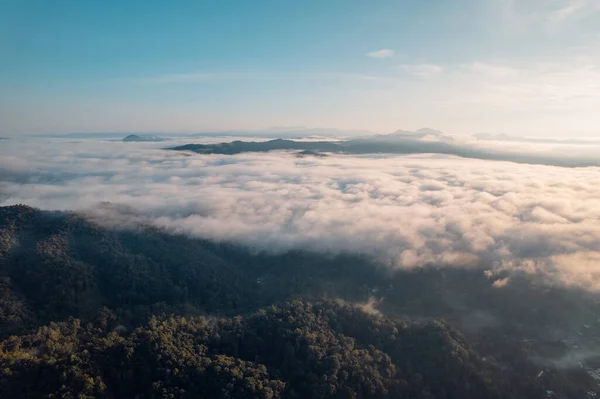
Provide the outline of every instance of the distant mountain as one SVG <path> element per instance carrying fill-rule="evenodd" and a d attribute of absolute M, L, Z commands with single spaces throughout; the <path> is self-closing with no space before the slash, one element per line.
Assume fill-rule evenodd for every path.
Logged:
<path fill-rule="evenodd" d="M 374 132 L 363 130 L 349 130 L 329 128 L 309 128 L 298 126 L 292 126 L 290 127 L 275 127 L 265 130 L 249 130 L 229 131 L 196 133 L 191 135 L 193 137 L 236 137 L 245 136 L 257 138 L 291 139 L 326 137 L 331 138 L 343 138 L 367 136 L 374 136 Z"/>
<path fill-rule="evenodd" d="M 0 140 L 7 140 L 10 138 L 4 137 L 0 137 Z"/>
<path fill-rule="evenodd" d="M 329 137 L 333 138 L 340 137 L 348 137 L 371 136 L 375 134 L 373 132 L 365 130 L 349 130 L 330 128 L 317 128 L 295 127 L 275 127 L 268 130 L 265 134 L 274 136 L 280 138 L 299 138 L 322 137 Z"/>
<path fill-rule="evenodd" d="M 149 135 L 139 135 L 133 134 L 127 136 L 123 138 L 123 142 L 159 142 L 166 141 L 166 139 L 157 136 Z"/>
<path fill-rule="evenodd" d="M 322 153 L 359 154 L 425 154 L 430 153 L 451 155 L 476 159 L 505 161 L 529 164 L 538 164 L 567 167 L 600 166 L 600 159 L 592 157 L 570 157 L 569 155 L 520 152 L 499 149 L 481 148 L 461 144 L 440 132 L 426 130 L 415 132 L 397 132 L 392 134 L 341 141 L 299 141 L 279 139 L 262 142 L 255 142 L 237 141 L 214 144 L 189 144 L 172 148 L 172 150 L 191 151 L 201 154 L 218 154 L 233 155 L 248 152 L 266 152 L 275 150 L 310 151 Z"/>
<path fill-rule="evenodd" d="M 83 132 L 79 133 L 55 134 L 41 134 L 31 135 L 27 137 L 44 138 L 54 138 L 77 139 L 118 139 L 122 138 L 124 134 L 129 134 L 124 132 L 102 133 L 88 133 Z"/>
<path fill-rule="evenodd" d="M 296 154 L 299 157 L 310 156 L 323 157 L 327 157 L 327 154 L 322 153 L 317 151 L 311 150 L 303 150 L 305 151 L 301 151 Z"/>
<path fill-rule="evenodd" d="M 480 140 L 493 141 L 516 142 L 534 143 L 549 144 L 574 144 L 578 145 L 595 144 L 600 144 L 600 140 L 594 139 L 559 139 L 545 138 L 525 137 L 513 136 L 505 134 L 478 133 L 472 136 Z"/>
<path fill-rule="evenodd" d="M 77 133 L 57 134 L 43 134 L 29 135 L 26 137 L 43 138 L 51 138 L 74 139 L 86 139 L 109 140 L 119 140 L 126 136 L 130 135 L 137 136 L 149 136 L 153 138 L 154 134 L 137 133 L 125 132 L 89 132 L 91 133 L 83 132 L 75 132 Z M 161 135 L 173 135 L 168 133 L 161 133 Z"/>
<path fill-rule="evenodd" d="M 440 131 L 432 129 L 427 128 L 423 128 L 416 131 L 409 131 L 399 130 L 393 133 L 385 135 L 379 135 L 374 137 L 373 139 L 378 140 L 403 139 L 408 140 L 431 141 L 452 141 L 454 138 Z"/>
<path fill-rule="evenodd" d="M 370 138 L 364 138 L 345 141 L 297 141 L 285 139 L 278 139 L 261 142 L 234 141 L 229 143 L 207 144 L 189 144 L 172 148 L 173 150 L 190 151 L 202 154 L 223 154 L 232 155 L 247 152 L 266 152 L 276 150 L 292 150 L 322 152 L 358 154 L 379 153 L 395 153 L 402 154 L 436 152 L 451 153 L 452 149 L 446 143 L 425 141 L 420 140 L 425 134 L 416 137 L 403 135 L 382 135 Z"/>
<path fill-rule="evenodd" d="M 340 152 L 341 148 L 340 144 L 335 142 L 311 142 L 297 141 L 282 139 L 269 140 L 271 141 L 259 142 L 234 141 L 229 143 L 207 144 L 189 144 L 172 148 L 173 150 L 186 151 L 191 151 L 203 154 L 221 154 L 232 155 L 247 152 L 266 152 L 276 150 L 291 150 L 327 152 Z"/>

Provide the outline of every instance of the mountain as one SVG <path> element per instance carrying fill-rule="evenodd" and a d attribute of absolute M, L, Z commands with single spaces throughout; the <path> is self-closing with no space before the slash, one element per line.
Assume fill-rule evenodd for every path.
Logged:
<path fill-rule="evenodd" d="M 329 128 L 309 128 L 301 126 L 283 126 L 281 127 L 274 127 L 264 130 L 244 130 L 234 131 L 204 132 L 191 135 L 194 137 L 239 137 L 243 136 L 259 138 L 288 139 L 313 138 L 318 137 L 338 138 L 345 137 L 371 136 L 375 133 L 364 130 L 348 130 Z"/>
<path fill-rule="evenodd" d="M 87 139 L 108 140 L 112 141 L 118 139 L 122 139 L 124 134 L 127 137 L 131 136 L 148 137 L 157 137 L 153 135 L 132 133 L 126 132 L 111 132 L 107 133 L 99 132 L 81 132 L 77 133 L 57 134 L 44 134 L 28 135 L 25 137 L 42 138 L 52 138 L 75 139 Z"/>
<path fill-rule="evenodd" d="M 272 137 L 279 138 L 299 138 L 322 137 L 336 138 L 341 137 L 371 136 L 375 133 L 365 130 L 349 130 L 330 128 L 313 128 L 290 126 L 292 127 L 274 127 L 263 133 Z"/>
<path fill-rule="evenodd" d="M 276 150 L 290 150 L 324 152 L 357 154 L 380 153 L 393 153 L 404 154 L 433 152 L 452 153 L 453 148 L 442 142 L 431 142 L 419 140 L 423 135 L 417 137 L 393 134 L 378 136 L 373 138 L 357 139 L 345 141 L 298 141 L 283 139 L 278 139 L 260 142 L 235 141 L 227 143 L 209 144 L 188 144 L 172 148 L 172 150 L 191 151 L 202 154 L 220 154 L 233 155 L 246 152 L 266 152 Z"/>
<path fill-rule="evenodd" d="M 105 311 L 97 325 L 84 325 L 77 320 L 52 324 L 32 334 L 12 338 L 0 344 L 0 364 L 3 368 L 0 389 L 4 397 L 83 397 L 106 398 L 156 397 L 181 398 L 429 398 L 509 398 L 511 391 L 518 389 L 500 375 L 492 373 L 481 358 L 465 343 L 462 335 L 442 322 L 411 324 L 371 316 L 354 307 L 333 302 L 315 303 L 296 301 L 280 306 L 274 306 L 248 316 L 210 320 L 205 317 L 154 317 L 138 328 L 128 331 L 117 325 L 110 311 Z M 529 398 L 543 397 L 537 389 L 525 391 Z"/>
<path fill-rule="evenodd" d="M 247 152 L 266 152 L 276 150 L 322 151 L 329 152 L 337 152 L 341 151 L 341 144 L 333 142 L 313 142 L 297 141 L 282 139 L 275 139 L 270 141 L 258 142 L 233 141 L 229 143 L 207 144 L 189 144 L 172 148 L 173 150 L 186 151 L 191 151 L 203 154 L 221 154 L 232 155 Z"/>
<path fill-rule="evenodd" d="M 432 129 L 427 128 L 423 128 L 416 131 L 407 131 L 399 130 L 393 133 L 384 135 L 379 135 L 372 138 L 372 139 L 377 140 L 399 140 L 397 139 L 406 140 L 433 141 L 452 141 L 454 138 L 440 131 Z"/>
<path fill-rule="evenodd" d="M 140 135 L 132 134 L 123 138 L 123 142 L 161 142 L 166 140 L 166 139 L 159 137 L 151 135 Z"/>
<path fill-rule="evenodd" d="M 559 144 L 590 145 L 596 145 L 600 144 L 600 141 L 596 139 L 576 139 L 572 138 L 566 139 L 560 139 L 528 137 L 513 136 L 505 134 L 499 134 L 479 133 L 473 135 L 477 140 L 493 141 L 516 142 L 547 144 Z"/>
<path fill-rule="evenodd" d="M 36 134 L 28 135 L 25 137 L 44 138 L 56 138 L 79 139 L 99 139 L 103 140 L 114 139 L 118 139 L 122 138 L 124 134 L 129 134 L 124 132 L 113 132 L 109 133 L 95 132 L 75 132 L 77 133 L 55 134 Z"/>
<path fill-rule="evenodd" d="M 560 153 L 536 153 L 531 151 L 523 152 L 499 149 L 478 147 L 454 141 L 453 137 L 428 129 L 423 129 L 416 132 L 408 132 L 400 131 L 392 134 L 353 139 L 344 141 L 300 141 L 281 139 L 259 142 L 237 141 L 214 144 L 189 144 L 171 148 L 171 150 L 190 151 L 202 154 L 216 154 L 233 155 L 248 152 L 266 152 L 276 150 L 301 151 L 311 151 L 315 153 L 364 154 L 443 154 L 475 159 L 505 161 L 528 164 L 537 164 L 567 167 L 577 167 L 600 166 L 600 159 L 594 155 L 582 156 L 576 156 Z"/>
<path fill-rule="evenodd" d="M 537 348 L 524 341 L 519 329 L 531 339 L 537 326 L 542 326 L 538 338 L 545 332 L 589 322 L 595 313 L 574 306 L 594 305 L 595 298 L 577 297 L 575 292 L 537 289 L 525 280 L 505 288 L 518 290 L 500 295 L 483 274 L 468 270 L 390 271 L 355 255 L 324 256 L 307 252 L 256 253 L 231 243 L 218 243 L 178 235 L 143 225 L 118 229 L 103 227 L 89 220 L 89 216 L 66 212 L 47 212 L 21 205 L 0 208 L 0 339 L 0 397 L 87 397 L 110 398 L 148 397 L 329 398 L 543 398 L 549 388 L 559 398 L 583 397 L 595 385 L 584 370 L 544 366 L 544 377 L 538 377 L 540 366 L 530 360 L 549 348 L 562 357 L 563 346 L 552 341 Z M 497 322 L 469 333 L 469 319 L 486 312 L 493 312 Z M 103 204 L 103 212 L 121 210 L 111 204 Z M 466 333 L 459 332 L 452 324 L 467 327 Z"/>

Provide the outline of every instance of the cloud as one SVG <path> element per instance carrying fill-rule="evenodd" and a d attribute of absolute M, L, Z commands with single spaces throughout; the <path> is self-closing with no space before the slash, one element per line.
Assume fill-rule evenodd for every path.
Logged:
<path fill-rule="evenodd" d="M 493 10 L 499 14 L 504 21 L 506 26 L 512 31 L 522 33 L 540 29 L 548 33 L 555 33 L 562 28 L 571 26 L 579 21 L 593 16 L 600 12 L 600 3 L 595 0 L 495 0 L 491 2 L 494 5 Z"/>
<path fill-rule="evenodd" d="M 473 62 L 464 66 L 464 70 L 468 73 L 475 75 L 481 75 L 494 78 L 499 78 L 508 77 L 517 73 L 518 71 L 513 67 L 505 65 L 478 61 Z"/>
<path fill-rule="evenodd" d="M 596 50 L 589 49 L 585 55 L 570 55 L 560 59 L 550 58 L 525 61 L 505 60 L 478 60 L 468 63 L 442 65 L 441 68 L 420 68 L 413 65 L 403 66 L 405 72 L 412 72 L 423 77 L 419 84 L 406 85 L 402 95 L 410 94 L 411 100 L 403 103 L 404 110 L 411 110 L 402 117 L 408 120 L 419 114 L 424 123 L 434 115 L 437 124 L 453 129 L 453 133 L 481 131 L 509 133 L 515 135 L 562 138 L 569 137 L 597 136 L 597 126 L 600 118 L 594 110 L 600 106 L 600 65 Z"/>
<path fill-rule="evenodd" d="M 0 205 L 23 203 L 47 209 L 74 209 L 85 213 L 96 221 L 122 227 L 141 222 L 153 224 L 177 232 L 220 241 L 235 241 L 260 250 L 279 251 L 306 249 L 327 253 L 356 252 L 374 257 L 391 268 L 444 267 L 481 268 L 499 286 L 512 283 L 506 279 L 521 274 L 539 277 L 543 282 L 600 290 L 600 168 L 568 168 L 466 159 L 436 154 L 404 156 L 360 156 L 298 157 L 289 153 L 240 154 L 235 156 L 201 155 L 161 150 L 157 144 L 55 139 L 12 140 L 0 149 Z M 98 205 L 107 200 L 113 205 Z"/>
<path fill-rule="evenodd" d="M 510 279 L 507 277 L 508 278 L 504 278 L 496 280 L 492 285 L 497 288 L 502 288 L 506 286 L 509 282 Z"/>
<path fill-rule="evenodd" d="M 599 11 L 600 11 L 600 4 L 595 0 L 569 0 L 565 1 L 562 1 L 559 7 L 549 10 L 546 16 L 546 21 L 553 26 L 569 21 L 573 22 L 587 17 Z"/>
<path fill-rule="evenodd" d="M 381 49 L 379 50 L 373 51 L 366 54 L 368 57 L 381 59 L 394 57 L 395 53 L 395 51 L 391 49 Z"/>
<path fill-rule="evenodd" d="M 568 19 L 573 17 L 586 7 L 588 1 L 570 1 L 563 5 L 562 7 L 555 10 L 551 11 L 547 17 L 548 22 L 555 24 L 556 23 L 560 23 Z"/>
<path fill-rule="evenodd" d="M 400 65 L 401 69 L 409 73 L 422 78 L 428 78 L 436 76 L 442 74 L 444 71 L 444 67 L 439 65 L 433 64 L 429 64 L 426 63 L 422 64 L 408 64 Z"/>

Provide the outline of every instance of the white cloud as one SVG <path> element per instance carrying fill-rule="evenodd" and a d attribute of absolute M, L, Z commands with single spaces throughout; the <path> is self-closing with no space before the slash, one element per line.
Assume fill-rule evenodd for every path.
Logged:
<path fill-rule="evenodd" d="M 600 3 L 596 0 L 564 0 L 559 2 L 559 6 L 549 11 L 546 17 L 547 22 L 554 25 L 570 22 L 576 22 L 577 20 L 585 18 L 595 13 L 600 11 Z"/>
<path fill-rule="evenodd" d="M 501 279 L 495 280 L 493 284 L 492 285 L 497 288 L 501 288 L 506 287 L 510 280 L 510 278 L 503 278 Z"/>
<path fill-rule="evenodd" d="M 517 73 L 516 68 L 507 65 L 501 64 L 476 61 L 466 65 L 464 65 L 465 72 L 475 75 L 487 76 L 488 77 L 497 78 L 508 77 Z"/>
<path fill-rule="evenodd" d="M 444 67 L 439 65 L 433 64 L 424 63 L 422 64 L 408 64 L 400 65 L 401 69 L 409 73 L 422 78 L 428 78 L 436 76 L 442 74 L 444 71 Z"/>
<path fill-rule="evenodd" d="M 325 252 L 352 251 L 373 256 L 393 267 L 410 268 L 432 265 L 451 267 L 479 267 L 497 280 L 496 286 L 503 286 L 513 274 L 524 273 L 540 276 L 544 281 L 600 290 L 600 169 L 596 168 L 561 168 L 464 159 L 439 155 L 302 158 L 286 153 L 244 154 L 233 156 L 210 155 L 205 156 L 160 150 L 157 144 L 58 140 L 15 140 L 0 149 L 0 205 L 23 203 L 47 209 L 85 209 L 105 224 L 112 220 L 121 227 L 132 221 L 144 221 L 179 232 L 216 240 L 231 240 L 266 250 L 302 248 Z M 120 206 L 99 207 L 100 201 L 109 201 Z M 540 151 L 537 144 L 531 150 Z"/>
<path fill-rule="evenodd" d="M 445 65 L 439 67 L 403 66 L 404 71 L 415 73 L 423 78 L 420 82 L 402 87 L 398 85 L 399 96 L 411 98 L 402 102 L 404 120 L 412 120 L 421 117 L 417 125 L 425 125 L 433 117 L 438 125 L 454 134 L 477 131 L 504 132 L 516 135 L 567 137 L 580 136 L 597 136 L 600 117 L 596 111 L 600 106 L 600 60 L 591 49 L 589 54 L 565 57 L 559 60 L 551 58 L 524 61 L 504 60 L 480 60 L 465 64 Z M 388 102 L 393 103 L 394 99 L 389 95 Z"/>
<path fill-rule="evenodd" d="M 557 29 L 572 25 L 583 19 L 591 17 L 600 12 L 600 3 L 596 0 L 495 0 L 490 2 L 498 7 L 499 14 L 504 21 L 506 27 L 513 32 L 523 33 L 541 29 L 547 33 L 557 33 Z"/>
<path fill-rule="evenodd" d="M 395 53 L 395 51 L 391 49 L 382 49 L 374 51 L 365 54 L 369 57 L 374 58 L 384 59 L 385 58 L 390 58 L 394 57 Z"/>

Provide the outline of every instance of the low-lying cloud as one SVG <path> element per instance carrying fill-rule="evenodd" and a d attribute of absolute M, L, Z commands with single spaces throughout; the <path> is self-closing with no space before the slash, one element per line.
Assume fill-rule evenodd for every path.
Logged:
<path fill-rule="evenodd" d="M 0 149 L 0 205 L 22 203 L 46 209 L 78 210 L 100 222 L 126 227 L 131 223 L 149 223 L 175 231 L 209 239 L 239 242 L 259 250 L 281 251 L 300 248 L 324 252 L 357 252 L 373 256 L 395 268 L 410 268 L 431 266 L 480 268 L 486 270 L 496 289 L 503 289 L 515 273 L 537 275 L 550 284 L 560 283 L 597 291 L 600 286 L 600 168 L 568 168 L 468 159 L 442 155 L 298 157 L 294 154 L 278 152 L 234 155 L 201 155 L 162 150 L 157 143 L 126 143 L 88 140 L 30 139 L 14 140 Z"/>

